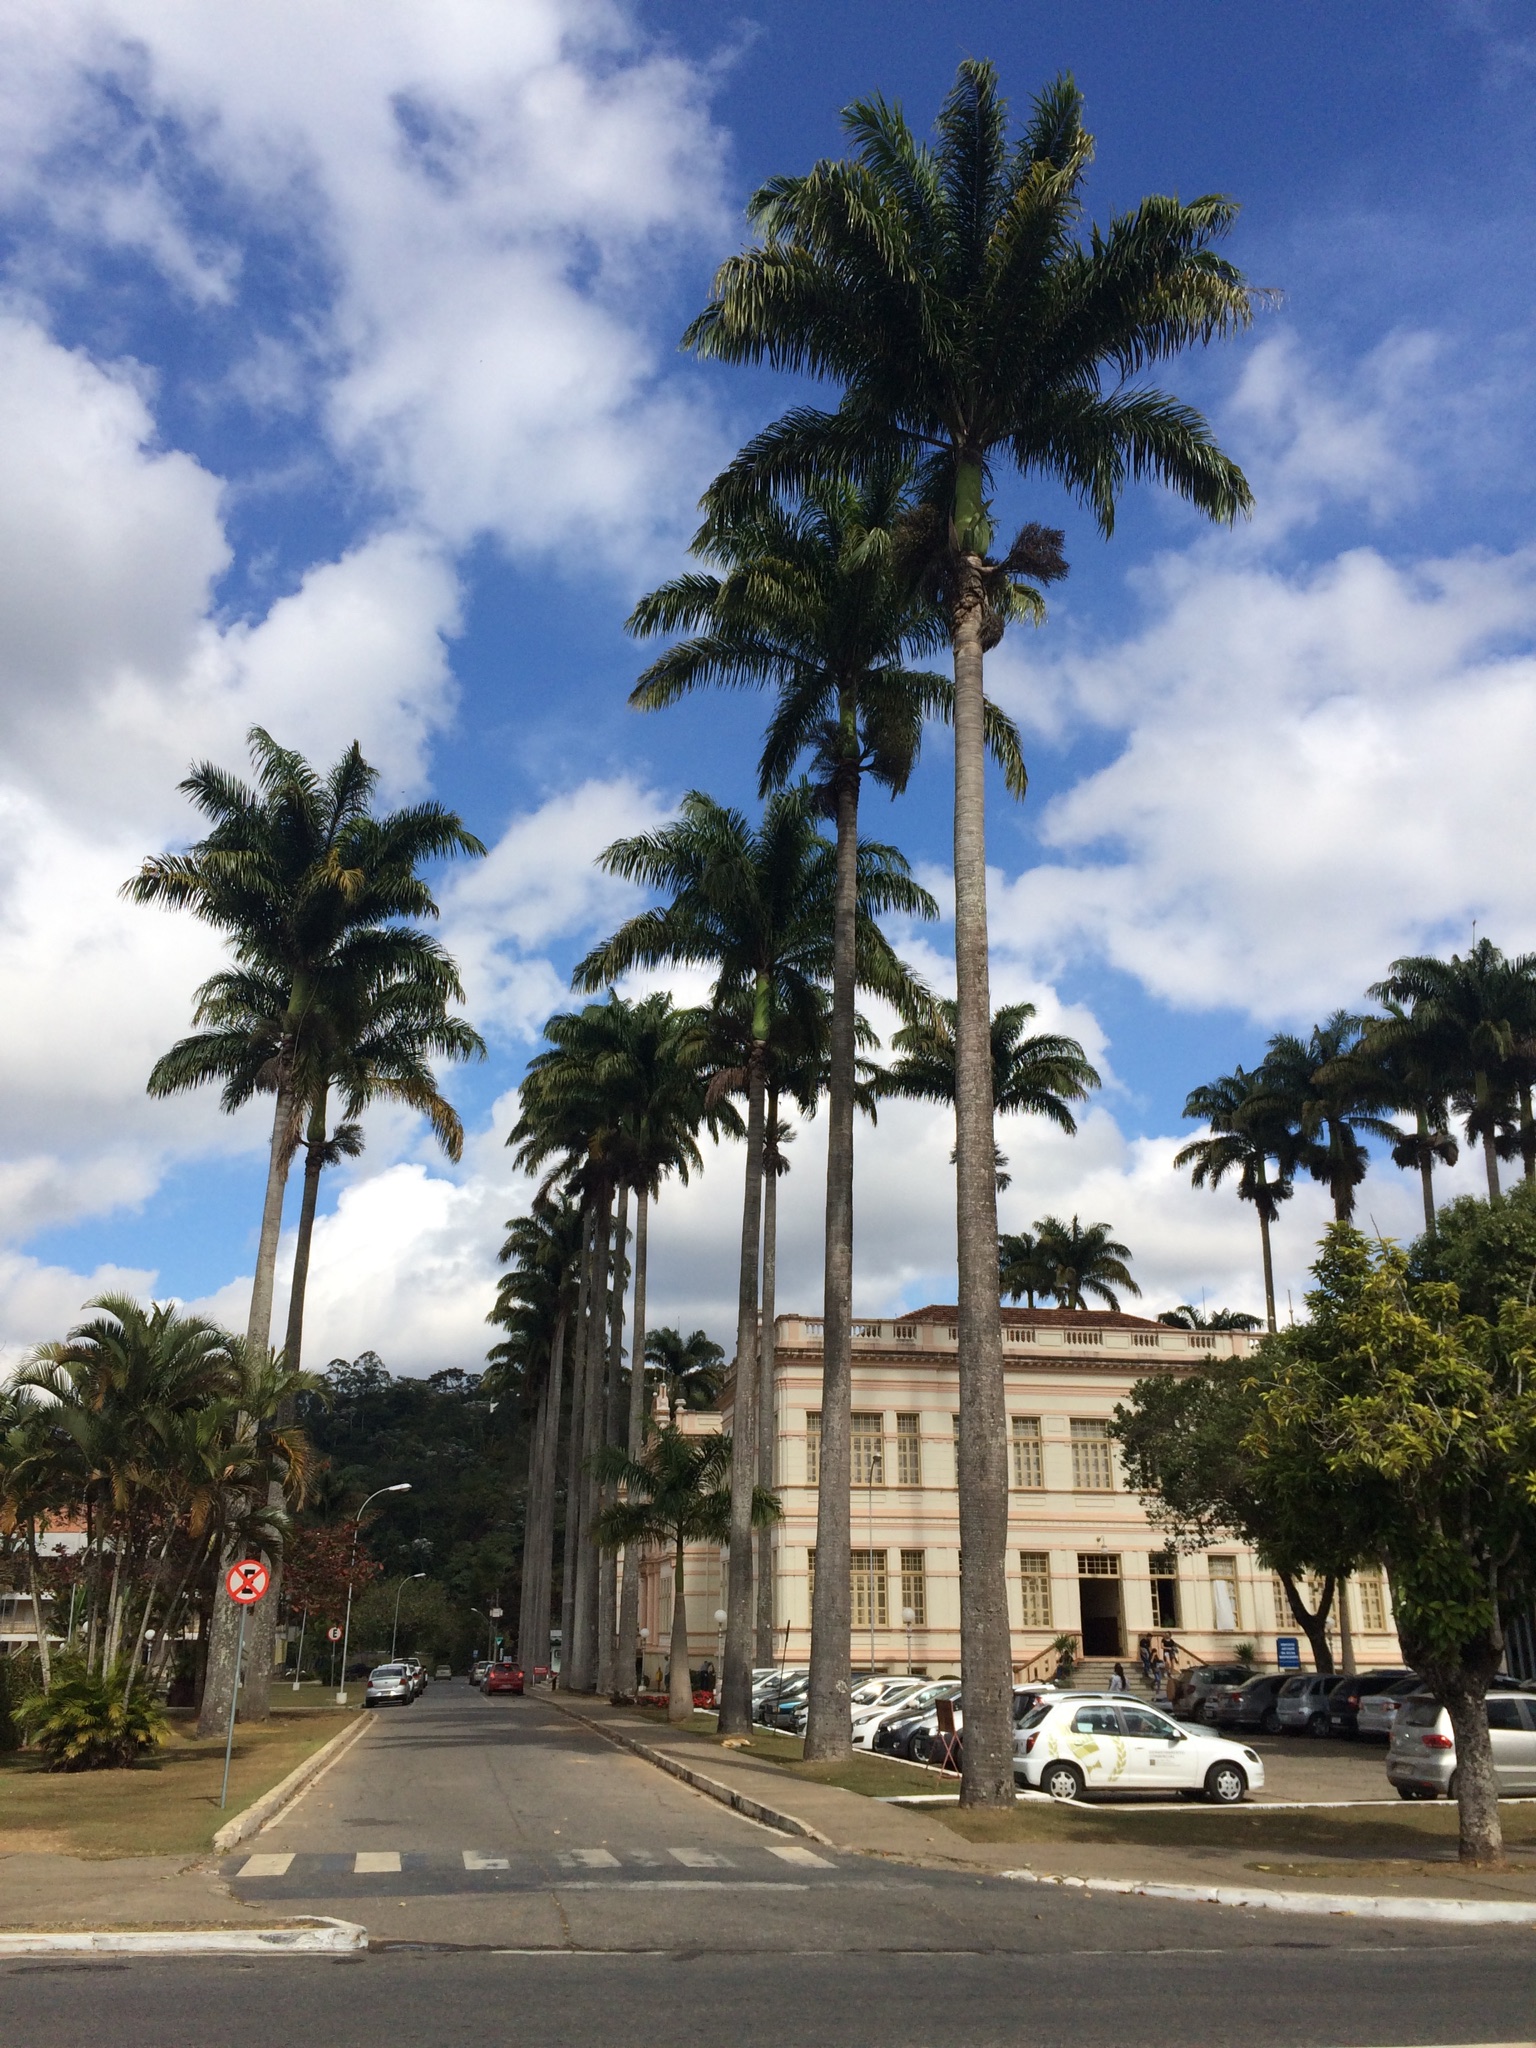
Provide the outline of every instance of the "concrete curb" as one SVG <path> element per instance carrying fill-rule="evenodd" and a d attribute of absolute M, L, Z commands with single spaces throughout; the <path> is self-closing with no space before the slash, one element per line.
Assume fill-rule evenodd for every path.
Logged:
<path fill-rule="evenodd" d="M 366 1711 L 359 1711 L 356 1719 L 309 1757 L 272 1788 L 218 1829 L 213 1838 L 213 1850 L 218 1853 L 226 1853 L 257 1832 L 277 1815 L 371 1725 Z"/>
<path fill-rule="evenodd" d="M 1099 1894 L 1143 1896 L 1178 1903 L 1203 1903 L 1303 1914 L 1436 1922 L 1463 1925 L 1536 1925 L 1536 1905 L 1485 1901 L 1277 1891 L 1254 1887 L 1209 1886 L 1054 1875 L 1021 1869 L 1003 1871 L 997 1875 L 1021 1883 L 1047 1885 Z"/>
<path fill-rule="evenodd" d="M 32 1955 L 59 1954 L 213 1955 L 328 1954 L 366 1950 L 369 1941 L 366 1927 L 329 1917 L 280 1928 L 127 1932 L 44 1932 L 0 1934 L 0 1959 Z"/>
<path fill-rule="evenodd" d="M 746 1817 L 779 1832 L 816 1841 L 827 1847 L 837 1847 L 830 1837 L 799 1818 L 776 1809 L 681 1762 L 622 1731 L 593 1720 L 551 1694 L 551 1704 L 588 1729 L 742 1814 Z"/>

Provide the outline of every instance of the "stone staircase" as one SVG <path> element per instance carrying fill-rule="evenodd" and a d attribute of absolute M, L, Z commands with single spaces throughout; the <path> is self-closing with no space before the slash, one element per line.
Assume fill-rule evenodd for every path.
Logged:
<path fill-rule="evenodd" d="M 1108 1691 L 1116 1660 L 1105 1658 L 1088 1658 L 1079 1663 L 1074 1671 L 1071 1683 L 1074 1689 Z M 1139 1662 L 1134 1656 L 1120 1660 L 1127 1682 L 1129 1696 L 1151 1703 L 1153 1699 L 1153 1687 L 1143 1679 Z"/>

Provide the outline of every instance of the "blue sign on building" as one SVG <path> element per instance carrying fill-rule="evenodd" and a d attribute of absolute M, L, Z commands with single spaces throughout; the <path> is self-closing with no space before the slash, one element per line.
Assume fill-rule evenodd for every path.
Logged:
<path fill-rule="evenodd" d="M 1296 1635 L 1276 1637 L 1277 1667 L 1282 1670 L 1299 1670 L 1301 1666 L 1300 1641 Z"/>

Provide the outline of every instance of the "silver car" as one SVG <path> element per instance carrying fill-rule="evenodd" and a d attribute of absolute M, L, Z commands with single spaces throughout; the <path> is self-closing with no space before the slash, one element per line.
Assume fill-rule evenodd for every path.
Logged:
<path fill-rule="evenodd" d="M 1415 1676 L 1410 1675 L 1387 1689 L 1362 1699 L 1358 1714 L 1358 1733 L 1361 1740 L 1389 1741 L 1398 1711 L 1405 1699 L 1422 1689 L 1422 1682 Z"/>
<path fill-rule="evenodd" d="M 1305 1734 L 1320 1738 L 1327 1736 L 1330 1730 L 1330 1693 L 1340 1681 L 1340 1673 L 1322 1674 L 1296 1674 L 1281 1687 L 1275 1698 L 1275 1709 L 1283 1734 Z"/>
<path fill-rule="evenodd" d="M 371 1708 L 388 1704 L 409 1705 L 417 1696 L 407 1666 L 400 1662 L 375 1667 L 370 1673 L 365 1694 L 365 1706 Z"/>
<path fill-rule="evenodd" d="M 1404 1799 L 1432 1799 L 1443 1795 L 1456 1796 L 1456 1754 L 1449 1715 L 1439 1702 L 1427 1694 L 1415 1693 L 1402 1702 L 1393 1726 L 1387 1761 L 1387 1776 Z M 1495 1775 L 1501 1797 L 1536 1794 L 1536 1698 L 1507 1692 L 1490 1694 L 1485 1701 Z"/>

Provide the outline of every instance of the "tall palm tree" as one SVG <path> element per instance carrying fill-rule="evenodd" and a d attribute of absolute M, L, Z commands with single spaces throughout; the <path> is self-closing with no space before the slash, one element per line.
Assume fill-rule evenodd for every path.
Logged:
<path fill-rule="evenodd" d="M 725 1352 L 700 1328 L 685 1339 L 677 1329 L 665 1325 L 648 1333 L 644 1353 L 647 1366 L 653 1369 L 668 1407 L 668 1428 L 676 1428 L 679 1410 L 702 1410 L 713 1406 L 725 1381 Z"/>
<path fill-rule="evenodd" d="M 1205 1121 L 1209 1133 L 1180 1149 L 1173 1162 L 1176 1169 L 1190 1168 L 1193 1186 L 1216 1188 L 1229 1173 L 1237 1174 L 1239 1198 L 1253 1203 L 1260 1223 L 1267 1326 L 1272 1333 L 1277 1329 L 1270 1229 L 1278 1217 L 1280 1204 L 1292 1194 L 1292 1179 L 1285 1163 L 1291 1156 L 1284 1109 L 1264 1071 L 1249 1072 L 1239 1068 L 1189 1092 L 1183 1115 Z M 1270 1161 L 1277 1162 L 1277 1175 L 1270 1177 Z"/>
<path fill-rule="evenodd" d="M 1088 1295 L 1093 1295 L 1113 1311 L 1120 1307 L 1114 1288 L 1118 1286 L 1135 1297 L 1142 1293 L 1127 1264 L 1132 1255 L 1126 1245 L 1112 1238 L 1110 1225 L 1096 1222 L 1083 1227 L 1075 1213 L 1069 1225 L 1051 1215 L 1039 1220 L 1034 1228 L 1040 1257 L 1052 1274 L 1052 1291 L 1061 1307 L 1086 1312 Z"/>
<path fill-rule="evenodd" d="M 638 635 L 685 634 L 644 671 L 630 701 L 648 710 L 668 705 L 705 686 L 771 689 L 777 694 L 760 761 L 760 794 L 786 786 L 807 755 L 836 839 L 824 1270 L 823 1416 L 824 1480 L 818 1495 L 818 1555 L 833 1561 L 849 1548 L 849 1492 L 842 1478 L 851 1402 L 855 1052 L 855 913 L 859 802 L 865 776 L 895 795 L 905 790 L 918 758 L 926 719 L 953 720 L 954 690 L 947 677 L 909 667 L 909 658 L 940 647 L 948 637 L 943 613 L 903 561 L 898 535 L 910 512 L 911 465 L 878 463 L 861 479 L 813 477 L 793 505 L 768 494 L 707 519 L 693 549 L 714 571 L 682 575 L 642 600 L 628 623 Z M 840 1575 L 830 1567 L 817 1578 L 805 1754 L 824 1761 L 849 1753 L 850 1636 Z M 987 705 L 987 738 L 1011 788 L 1022 796 L 1025 778 L 1019 738 L 1011 721 Z"/>
<path fill-rule="evenodd" d="M 854 475 L 875 460 L 921 460 L 930 517 L 913 532 L 948 614 L 955 681 L 955 911 L 960 1067 L 958 1206 L 965 1748 L 962 1796 L 967 1804 L 1012 1804 L 1011 1651 L 1004 1561 L 1008 1505 L 987 1027 L 989 1017 L 984 824 L 984 657 L 1010 618 L 1041 616 L 1040 584 L 1063 572 L 1059 535 L 1029 526 L 1001 560 L 993 557 L 989 478 L 1002 465 L 1057 480 L 1088 506 L 1107 535 L 1127 481 L 1155 478 L 1219 521 L 1248 510 L 1249 488 L 1195 411 L 1162 392 L 1126 381 L 1148 365 L 1247 325 L 1254 300 L 1239 272 L 1212 252 L 1236 214 L 1231 200 L 1151 198 L 1086 239 L 1081 232 L 1082 190 L 1093 148 L 1070 77 L 1046 87 L 1015 144 L 993 66 L 967 59 L 940 113 L 934 146 L 920 145 L 897 110 L 878 98 L 857 103 L 844 115 L 854 157 L 766 183 L 748 205 L 759 243 L 721 267 L 710 303 L 684 336 L 699 354 L 737 362 L 766 362 L 843 386 L 835 412 L 799 405 L 748 444 L 712 494 L 721 510 L 764 487 L 801 488 L 817 475 Z"/>
<path fill-rule="evenodd" d="M 1328 1187 L 1337 1221 L 1348 1221 L 1354 1213 L 1356 1189 L 1368 1171 L 1369 1155 L 1364 1139 L 1373 1137 L 1392 1145 L 1402 1134 L 1380 1111 L 1391 1104 L 1379 1074 L 1357 1059 L 1369 1021 L 1340 1009 L 1313 1030 L 1305 1042 L 1293 1034 L 1279 1032 L 1270 1041 L 1261 1069 L 1263 1083 L 1286 1120 L 1288 1169 L 1304 1168 L 1314 1180 Z"/>
<path fill-rule="evenodd" d="M 1071 1136 L 1078 1129 L 1069 1103 L 1084 1101 L 1102 1081 L 1076 1039 L 1056 1033 L 1027 1034 L 1025 1028 L 1035 1015 L 1035 1005 L 1023 1002 L 999 1008 L 992 1016 L 989 1034 L 991 1082 L 995 1114 L 1041 1115 Z M 957 1101 L 958 1004 L 940 1000 L 919 1018 L 894 1032 L 891 1049 L 901 1056 L 874 1083 L 877 1094 L 953 1104 Z M 998 1190 L 1008 1187 L 1007 1160 L 994 1143 L 994 1169 Z"/>
<path fill-rule="evenodd" d="M 746 1064 L 747 1132 L 732 1430 L 737 1446 L 720 1727 L 724 1733 L 750 1734 L 753 1589 L 750 1507 L 756 1474 L 759 1329 L 758 1271 L 769 1048 L 775 1016 L 791 1020 L 797 1040 L 811 1040 L 833 967 L 836 854 L 817 830 L 814 792 L 800 787 L 770 797 L 759 828 L 697 791 L 684 798 L 681 819 L 655 833 L 615 842 L 601 857 L 606 870 L 666 894 L 664 903 L 631 919 L 576 967 L 576 985 L 601 988 L 640 965 L 706 965 L 715 969 L 714 1006 L 727 1012 L 750 1008 L 751 1035 Z M 854 982 L 908 1008 L 918 999 L 918 988 L 874 922 L 875 915 L 936 916 L 934 900 L 912 880 L 905 858 L 894 848 L 867 841 L 856 849 Z"/>
<path fill-rule="evenodd" d="M 1388 976 L 1367 991 L 1375 1000 L 1407 1006 L 1416 1032 L 1432 1033 L 1445 1048 L 1451 1068 L 1444 1077 L 1451 1093 L 1465 1092 L 1467 1138 L 1482 1145 L 1489 1201 L 1497 1203 L 1501 1194 L 1498 1166 L 1498 1129 L 1507 1111 L 1511 1063 L 1529 1032 L 1532 981 L 1536 976 L 1536 956 L 1526 955 L 1510 960 L 1489 939 L 1481 938 L 1463 955 L 1453 954 L 1448 962 L 1433 956 L 1405 956 L 1393 962 Z"/>
<path fill-rule="evenodd" d="M 1206 1311 L 1191 1304 L 1181 1304 L 1174 1309 L 1160 1312 L 1156 1320 L 1165 1326 L 1195 1332 L 1253 1331 L 1260 1327 L 1260 1319 L 1247 1312 L 1225 1309 Z"/>
<path fill-rule="evenodd" d="M 1037 1305 L 1037 1296 L 1050 1297 L 1054 1290 L 1054 1272 L 1043 1256 L 1035 1233 L 1026 1230 L 1015 1233 L 1002 1233 L 999 1240 L 1000 1288 L 1002 1297 L 1014 1302 L 1024 1298 L 1031 1309 Z"/>
<path fill-rule="evenodd" d="M 1347 1061 L 1361 1070 L 1361 1091 L 1378 1098 L 1394 1112 L 1413 1116 L 1413 1131 L 1399 1131 L 1391 1144 L 1391 1158 L 1399 1168 L 1419 1174 L 1426 1235 L 1433 1238 L 1436 1227 L 1433 1175 L 1436 1164 L 1455 1165 L 1460 1147 L 1448 1127 L 1449 1098 L 1454 1085 L 1455 1046 L 1449 1035 L 1426 1018 L 1420 1021 L 1400 1003 L 1387 999 L 1385 1019 L 1367 1019 L 1365 1034 Z"/>
<path fill-rule="evenodd" d="M 673 1553 L 673 1600 L 669 1646 L 669 1721 L 687 1723 L 693 1711 L 685 1585 L 686 1546 L 690 1540 L 718 1543 L 729 1538 L 733 1516 L 732 1439 L 719 1433 L 692 1437 L 670 1428 L 654 1433 L 636 1460 L 616 1446 L 605 1446 L 594 1458 L 600 1480 L 624 1494 L 603 1509 L 593 1528 L 593 1539 L 609 1546 L 636 1550 L 667 1545 Z M 749 1510 L 752 1525 L 779 1518 L 777 1498 L 754 1487 Z"/>

